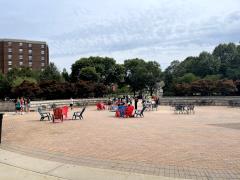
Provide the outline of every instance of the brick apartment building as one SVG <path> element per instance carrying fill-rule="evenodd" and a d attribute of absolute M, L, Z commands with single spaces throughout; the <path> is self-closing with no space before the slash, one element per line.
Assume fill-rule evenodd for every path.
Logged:
<path fill-rule="evenodd" d="M 18 68 L 25 67 L 29 67 L 34 70 L 43 70 L 49 63 L 49 53 L 48 46 L 46 42 L 38 41 L 33 41 L 14 39 L 0 39 L 0 73 L 1 71 L 4 75 L 5 74 L 14 67 Z"/>

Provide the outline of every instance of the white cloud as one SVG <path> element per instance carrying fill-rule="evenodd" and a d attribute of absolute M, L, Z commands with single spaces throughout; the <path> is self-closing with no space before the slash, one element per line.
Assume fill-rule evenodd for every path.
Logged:
<path fill-rule="evenodd" d="M 103 1 L 93 0 L 86 1 L 82 0 L 53 0 L 49 1 L 45 0 L 40 1 L 34 0 L 23 0 L 18 3 L 11 1 L 0 1 L 0 11 L 4 14 L 0 18 L 0 26 L 5 28 L 0 30 L 0 36 L 5 37 L 21 38 L 41 40 L 45 40 L 49 43 L 51 59 L 61 68 L 65 67 L 69 68 L 72 63 L 81 57 L 92 55 L 111 56 L 122 62 L 125 58 L 133 58 L 137 57 L 152 60 L 157 60 L 165 68 L 173 59 L 182 59 L 189 55 L 196 55 L 203 50 L 211 51 L 214 46 L 222 42 L 238 42 L 240 39 L 240 2 L 236 0 L 209 1 L 205 0 L 171 0 L 101 0 Z"/>

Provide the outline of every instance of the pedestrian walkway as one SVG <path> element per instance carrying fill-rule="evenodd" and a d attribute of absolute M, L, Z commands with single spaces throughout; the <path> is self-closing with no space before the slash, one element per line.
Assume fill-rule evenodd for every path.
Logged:
<path fill-rule="evenodd" d="M 171 180 L 175 178 L 156 176 L 141 174 L 111 170 L 102 169 L 73 165 L 62 163 L 45 160 L 30 157 L 22 155 L 8 151 L 0 149 L 0 179 L 9 180 L 17 180 L 21 179 L 28 180 Z"/>

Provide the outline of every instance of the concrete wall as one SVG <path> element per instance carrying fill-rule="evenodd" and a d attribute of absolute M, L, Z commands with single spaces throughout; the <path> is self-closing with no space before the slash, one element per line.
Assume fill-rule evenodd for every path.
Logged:
<path fill-rule="evenodd" d="M 31 108 L 29 109 L 34 110 L 38 109 L 37 108 L 37 107 L 41 107 L 44 106 L 48 108 L 52 108 L 50 107 L 54 104 L 58 106 L 62 106 L 66 105 L 69 106 L 71 102 L 70 98 L 69 100 L 54 100 L 38 101 L 32 101 L 31 104 Z M 74 99 L 74 106 L 77 106 L 78 104 L 82 105 L 87 103 L 89 105 L 96 105 L 96 103 L 101 101 L 102 102 L 106 102 L 107 100 L 107 98 L 93 98 L 91 99 Z"/>
<path fill-rule="evenodd" d="M 168 105 L 174 103 L 192 103 L 198 105 L 210 105 L 221 106 L 225 106 L 232 105 L 232 103 L 240 103 L 240 97 L 238 96 L 228 96 L 230 97 L 224 96 L 225 97 L 221 96 L 217 97 L 210 96 L 212 97 L 164 97 L 160 98 L 160 104 L 163 105 Z"/>

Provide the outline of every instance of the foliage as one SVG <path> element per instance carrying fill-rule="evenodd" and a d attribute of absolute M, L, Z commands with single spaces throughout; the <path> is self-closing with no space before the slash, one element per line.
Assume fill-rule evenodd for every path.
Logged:
<path fill-rule="evenodd" d="M 0 98 L 4 98 L 4 96 L 7 97 L 5 96 L 9 96 L 10 89 L 11 89 L 10 83 L 8 82 L 6 77 L 1 73 L 0 74 Z"/>
<path fill-rule="evenodd" d="M 216 80 L 218 81 L 212 80 L 206 80 L 202 79 L 189 83 L 180 83 L 175 85 L 175 93 L 177 96 L 181 96 L 190 95 L 190 96 L 195 95 L 207 96 L 218 95 L 226 96 L 227 95 L 235 95 L 237 91 L 237 87 L 235 83 L 231 80 Z"/>
<path fill-rule="evenodd" d="M 180 83 L 190 83 L 199 79 L 198 77 L 191 73 L 188 73 L 186 74 L 181 77 L 177 78 L 177 82 Z"/>
<path fill-rule="evenodd" d="M 70 81 L 70 77 L 66 69 L 67 68 L 64 68 L 62 73 L 61 74 L 61 75 L 64 80 L 65 81 L 69 82 Z"/>
<path fill-rule="evenodd" d="M 82 81 L 87 81 L 98 82 L 100 78 L 100 76 L 96 71 L 95 67 L 84 67 L 86 68 L 82 68 L 80 71 L 79 75 L 79 79 L 84 80 Z"/>
<path fill-rule="evenodd" d="M 35 98 L 39 95 L 41 90 L 40 89 L 38 85 L 36 83 L 27 81 L 28 80 L 24 80 L 22 83 L 17 86 L 12 88 L 12 93 L 13 93 L 15 97 L 24 97 Z"/>
<path fill-rule="evenodd" d="M 81 73 L 82 69 L 87 68 L 94 68 L 96 73 L 98 74 L 100 82 L 106 84 L 106 85 L 110 85 L 112 83 L 117 83 L 121 81 L 123 77 L 122 78 L 123 71 L 124 71 L 122 66 L 117 65 L 115 60 L 113 58 L 105 57 L 92 57 L 92 56 L 88 58 L 82 58 L 77 61 L 72 65 L 72 69 L 71 78 L 72 82 L 76 82 L 80 80 L 85 80 L 80 78 L 82 78 Z M 88 79 L 88 80 L 96 82 L 96 76 L 93 76 L 93 79 Z"/>
<path fill-rule="evenodd" d="M 12 87 L 16 87 L 20 85 L 25 81 L 32 83 L 37 84 L 37 80 L 31 77 L 18 77 L 14 79 L 12 83 Z"/>
<path fill-rule="evenodd" d="M 130 59 L 124 61 L 125 71 L 125 79 L 126 83 L 130 86 L 135 96 L 135 92 L 137 91 L 141 91 L 146 88 L 150 91 L 151 95 L 156 87 L 156 83 L 160 82 L 161 78 L 161 72 L 160 65 L 156 62 L 153 61 L 147 62 L 141 59 Z"/>
<path fill-rule="evenodd" d="M 55 65 L 54 63 L 50 63 L 49 66 L 46 67 L 40 74 L 40 81 L 46 81 L 51 80 L 59 82 L 63 81 L 63 79 L 59 71 Z"/>
<path fill-rule="evenodd" d="M 60 72 L 53 62 L 43 71 L 34 71 L 26 67 L 20 69 L 14 68 L 5 75 L 0 74 L 0 98 L 8 97 L 13 98 L 20 96 L 31 96 L 31 98 L 50 99 L 80 98 L 97 97 L 105 96 L 106 94 L 113 93 L 111 87 L 116 87 L 115 94 L 130 94 L 131 92 L 140 94 L 147 91 L 152 95 L 156 89 L 156 84 L 164 80 L 164 95 L 190 96 L 195 95 L 209 96 L 212 95 L 240 95 L 240 46 L 233 43 L 221 44 L 216 47 L 212 53 L 206 52 L 199 53 L 199 56 L 190 56 L 181 62 L 177 60 L 172 61 L 170 65 L 162 73 L 159 63 L 152 61 L 146 61 L 142 59 L 126 59 L 123 64 L 117 64 L 115 59 L 107 57 L 92 57 L 82 58 L 73 63 L 71 68 L 72 72 L 68 73 L 65 68 Z"/>
<path fill-rule="evenodd" d="M 214 50 L 212 54 L 207 52 L 202 52 L 199 56 L 195 57 L 190 56 L 181 62 L 177 61 L 173 61 L 170 66 L 166 68 L 163 75 L 165 83 L 164 91 L 164 95 L 180 95 L 178 94 L 187 95 L 191 94 L 194 95 L 198 94 L 205 95 L 230 95 L 228 94 L 235 95 L 239 94 L 234 86 L 234 82 L 238 82 L 240 78 L 240 45 L 235 45 L 236 44 L 232 43 L 227 44 L 221 44 L 217 46 Z M 187 84 L 191 84 L 191 91 L 189 94 L 189 88 Z M 225 88 L 228 90 L 223 90 Z M 184 90 L 180 89 L 183 88 Z M 218 82 L 218 84 L 215 83 Z"/>

